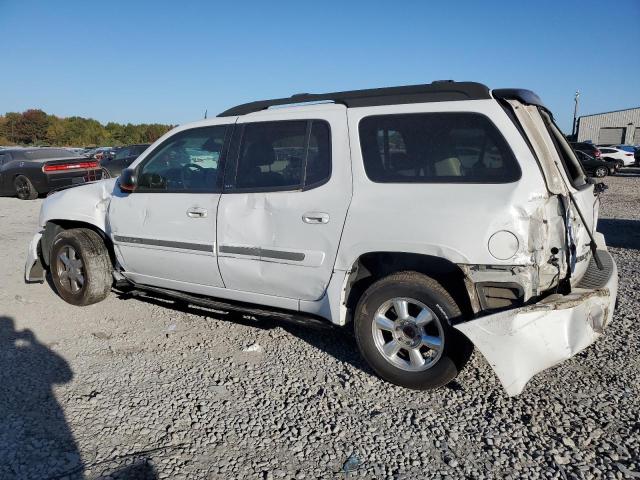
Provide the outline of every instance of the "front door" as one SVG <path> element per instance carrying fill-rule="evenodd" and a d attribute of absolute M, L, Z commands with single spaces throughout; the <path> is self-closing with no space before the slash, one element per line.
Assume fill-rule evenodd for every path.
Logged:
<path fill-rule="evenodd" d="M 330 280 L 351 194 L 351 172 L 345 106 L 325 104 L 286 111 L 263 112 L 241 118 L 235 127 L 225 177 L 225 188 L 218 211 L 218 261 L 223 280 L 228 289 L 302 300 L 317 300 L 322 297 Z"/>
<path fill-rule="evenodd" d="M 110 204 L 108 217 L 110 232 L 118 257 L 127 277 L 138 283 L 190 290 L 189 285 L 223 287 L 217 264 L 215 243 L 217 210 L 221 188 L 221 176 L 225 138 L 231 129 L 230 125 L 223 124 L 182 130 L 168 138 L 135 165 L 138 183 L 134 193 L 121 192 L 114 195 Z"/>

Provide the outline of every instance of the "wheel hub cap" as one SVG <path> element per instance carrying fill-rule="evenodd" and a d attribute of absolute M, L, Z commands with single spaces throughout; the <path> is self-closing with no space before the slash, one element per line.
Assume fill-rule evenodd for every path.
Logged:
<path fill-rule="evenodd" d="M 70 246 L 66 246 L 59 252 L 57 260 L 57 268 L 58 278 L 62 287 L 66 290 L 72 293 L 76 293 L 81 290 L 84 285 L 85 281 L 83 264 L 82 260 L 77 253 L 74 248 Z"/>
<path fill-rule="evenodd" d="M 380 306 L 376 312 L 372 326 L 372 332 L 377 349 L 387 361 L 399 368 L 409 371 L 423 371 L 434 365 L 442 354 L 444 342 L 444 332 L 439 319 L 431 309 L 418 300 L 407 298 L 393 298 Z"/>

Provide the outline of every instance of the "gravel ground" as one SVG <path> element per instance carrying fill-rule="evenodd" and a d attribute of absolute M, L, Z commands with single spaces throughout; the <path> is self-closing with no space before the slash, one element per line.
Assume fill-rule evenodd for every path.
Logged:
<path fill-rule="evenodd" d="M 61 301 L 47 285 L 25 285 L 22 280 L 24 253 L 34 231 L 40 201 L 24 202 L 8 198 L 0 199 L 0 429 L 0 478 L 260 478 L 640 478 L 640 371 L 638 321 L 640 306 L 640 171 L 630 170 L 623 176 L 605 179 L 610 188 L 603 198 L 600 229 L 606 233 L 620 272 L 619 308 L 605 336 L 582 354 L 534 378 L 520 397 L 508 398 L 483 358 L 477 352 L 456 383 L 436 392 L 416 392 L 394 387 L 374 377 L 358 356 L 353 339 L 336 329 L 312 329 L 154 301 L 120 298 L 114 294 L 98 305 L 78 309 Z"/>

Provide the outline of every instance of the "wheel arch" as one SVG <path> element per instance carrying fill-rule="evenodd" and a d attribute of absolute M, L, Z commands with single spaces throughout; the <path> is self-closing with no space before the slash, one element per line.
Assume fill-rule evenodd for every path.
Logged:
<path fill-rule="evenodd" d="M 40 244 L 40 250 L 44 264 L 48 268 L 50 264 L 50 253 L 54 238 L 62 231 L 77 228 L 83 228 L 91 230 L 98 234 L 104 242 L 107 248 L 112 265 L 115 265 L 116 261 L 115 251 L 113 243 L 110 237 L 99 227 L 93 224 L 83 221 L 63 219 L 54 219 L 46 221 L 44 232 Z"/>
<path fill-rule="evenodd" d="M 361 254 L 355 259 L 345 275 L 341 305 L 345 307 L 341 313 L 341 323 L 345 324 L 351 320 L 351 314 L 354 310 L 360 297 L 369 286 L 379 279 L 400 271 L 414 271 L 431 277 L 443 286 L 458 304 L 463 315 L 468 318 L 478 311 L 477 301 L 473 285 L 459 265 L 446 258 L 428 254 L 388 251 L 374 251 Z"/>

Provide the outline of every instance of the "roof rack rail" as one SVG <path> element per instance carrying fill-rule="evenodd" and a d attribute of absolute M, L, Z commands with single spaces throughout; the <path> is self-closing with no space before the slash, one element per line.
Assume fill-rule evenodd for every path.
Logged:
<path fill-rule="evenodd" d="M 456 82 L 449 80 L 441 80 L 427 84 L 381 88 L 348 91 L 319 94 L 300 93 L 284 98 L 251 102 L 233 107 L 219 114 L 218 117 L 235 116 L 256 112 L 275 106 L 313 102 L 331 101 L 347 106 L 348 108 L 385 105 L 483 99 L 492 99 L 489 88 L 484 85 L 474 82 Z"/>

